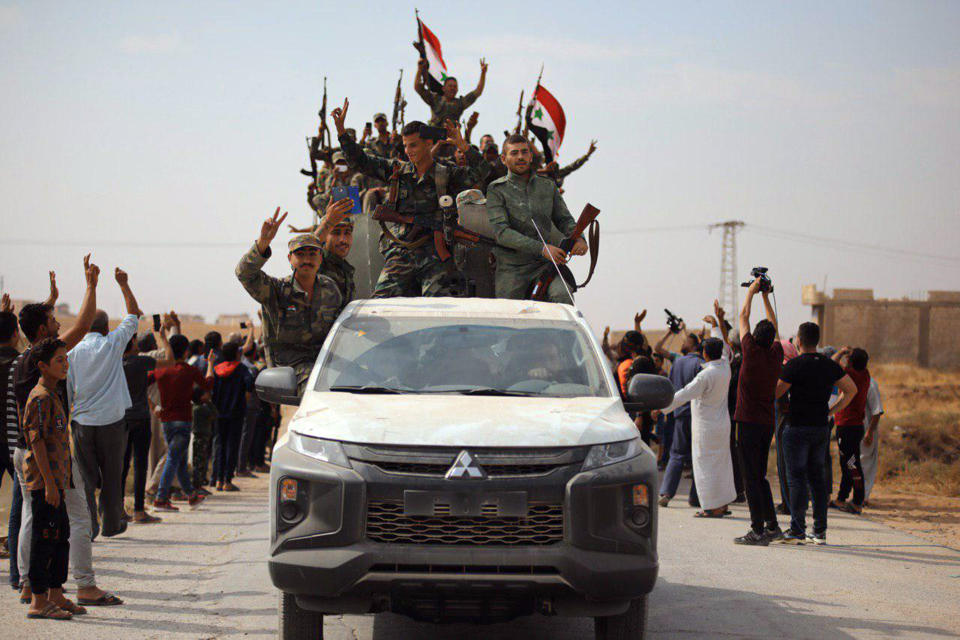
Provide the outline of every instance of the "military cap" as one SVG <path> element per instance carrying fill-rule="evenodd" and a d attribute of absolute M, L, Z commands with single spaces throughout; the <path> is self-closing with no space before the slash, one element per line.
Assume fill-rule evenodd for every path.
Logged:
<path fill-rule="evenodd" d="M 334 164 L 341 161 L 346 162 L 346 158 L 342 151 L 334 151 L 331 157 L 331 160 Z"/>
<path fill-rule="evenodd" d="M 374 122 L 381 119 L 385 121 L 387 120 L 387 116 L 383 113 L 376 113 L 373 118 Z"/>
<path fill-rule="evenodd" d="M 307 247 L 312 247 L 319 250 L 323 248 L 323 245 L 318 238 L 312 234 L 301 234 L 292 238 L 288 243 L 288 249 L 290 253 L 297 251 L 299 249 Z"/>
<path fill-rule="evenodd" d="M 483 193 L 478 189 L 469 189 L 458 193 L 456 200 L 457 207 L 470 204 L 477 204 L 479 205 L 487 203 Z"/>

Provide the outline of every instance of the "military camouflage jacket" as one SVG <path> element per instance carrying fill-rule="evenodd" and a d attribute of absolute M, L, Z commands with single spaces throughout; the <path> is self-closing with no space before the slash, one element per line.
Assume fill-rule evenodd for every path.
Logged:
<path fill-rule="evenodd" d="M 340 136 L 343 152 L 351 166 L 363 174 L 388 183 L 393 173 L 394 163 L 399 162 L 401 167 L 397 203 L 397 210 L 401 213 L 416 216 L 439 216 L 439 207 L 436 178 L 437 164 L 421 177 L 417 177 L 416 167 L 412 162 L 385 159 L 363 152 L 355 142 L 346 136 Z M 467 153 L 468 167 L 448 166 L 447 194 L 455 198 L 460 191 L 471 188 L 479 182 L 481 174 L 488 165 L 472 146 Z M 389 224 L 390 231 L 401 240 L 413 240 L 413 225 Z M 401 246 L 384 238 L 381 242 L 381 250 L 385 256 L 398 251 L 406 251 Z M 430 252 L 434 251 L 433 244 L 428 241 L 423 250 Z"/>
<path fill-rule="evenodd" d="M 577 225 L 564 202 L 556 184 L 550 179 L 535 175 L 526 182 L 516 174 L 509 171 L 507 175 L 490 183 L 486 193 L 486 207 L 489 219 L 495 230 L 499 246 L 494 249 L 499 265 L 528 265 L 532 263 L 547 263 L 541 255 L 543 244 L 533 222 L 545 239 L 549 239 L 553 228 L 568 236 Z"/>
<path fill-rule="evenodd" d="M 326 249 L 322 250 L 323 261 L 320 269 L 320 273 L 332 279 L 336 284 L 341 294 L 342 300 L 341 309 L 354 298 L 355 290 L 354 273 L 355 269 L 350 263 L 336 255 Z"/>
<path fill-rule="evenodd" d="M 242 257 L 236 268 L 236 275 L 247 292 L 262 305 L 263 321 L 263 336 L 269 363 L 273 366 L 291 366 L 302 369 L 312 366 L 329 331 L 343 306 L 343 298 L 335 281 L 324 275 L 318 275 L 314 285 L 313 300 L 308 303 L 306 293 L 295 280 L 293 274 L 284 278 L 275 278 L 263 272 L 262 267 L 272 254 L 270 248 L 264 256 L 255 245 Z"/>
<path fill-rule="evenodd" d="M 392 158 L 396 156 L 396 150 L 394 146 L 390 144 L 389 138 L 385 143 L 381 141 L 378 134 L 374 133 L 374 135 L 368 139 L 365 145 L 365 150 L 370 153 L 385 158 Z"/>
<path fill-rule="evenodd" d="M 477 100 L 479 95 L 475 90 L 449 101 L 440 94 L 434 93 L 427 89 L 420 94 L 423 99 L 431 108 L 431 117 L 428 124 L 435 126 L 442 127 L 447 119 L 458 122 L 462 116 L 463 112 Z"/>

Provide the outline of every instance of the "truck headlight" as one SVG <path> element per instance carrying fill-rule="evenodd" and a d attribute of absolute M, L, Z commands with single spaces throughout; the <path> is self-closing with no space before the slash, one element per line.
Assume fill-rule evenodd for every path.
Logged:
<path fill-rule="evenodd" d="M 594 445 L 589 451 L 584 461 L 582 469 L 584 471 L 623 461 L 636 456 L 642 452 L 642 439 L 638 437 L 630 440 L 600 445 Z"/>
<path fill-rule="evenodd" d="M 340 442 L 306 436 L 292 431 L 289 435 L 289 447 L 294 451 L 315 459 L 342 467 L 352 468 Z"/>

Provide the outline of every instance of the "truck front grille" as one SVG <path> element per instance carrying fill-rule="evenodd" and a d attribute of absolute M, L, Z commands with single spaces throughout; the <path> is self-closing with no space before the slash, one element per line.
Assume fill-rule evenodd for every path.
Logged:
<path fill-rule="evenodd" d="M 449 462 L 437 463 L 410 462 L 379 461 L 371 463 L 386 473 L 440 476 L 444 476 L 454 462 L 452 457 Z M 563 464 L 485 464 L 481 463 L 482 467 L 490 477 L 512 477 L 535 476 L 543 475 L 563 466 Z"/>
<path fill-rule="evenodd" d="M 382 543 L 405 544 L 434 544 L 499 546 L 548 545 L 561 542 L 563 538 L 563 509 L 561 504 L 530 504 L 526 517 L 502 517 L 495 514 L 468 517 L 443 515 L 441 509 L 432 516 L 405 516 L 402 502 L 371 501 L 367 507 L 366 529 L 368 539 Z"/>

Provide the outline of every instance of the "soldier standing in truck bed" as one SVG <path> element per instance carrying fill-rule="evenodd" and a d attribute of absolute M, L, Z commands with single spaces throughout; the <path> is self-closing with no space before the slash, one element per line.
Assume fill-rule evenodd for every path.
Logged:
<path fill-rule="evenodd" d="M 497 232 L 496 239 L 499 245 L 493 249 L 496 258 L 495 289 L 497 298 L 524 299 L 531 287 L 546 271 L 555 269 L 553 262 L 560 264 L 566 262 L 567 256 L 561 248 L 545 243 L 553 226 L 567 236 L 574 230 L 576 223 L 567 208 L 554 180 L 537 175 L 532 169 L 532 155 L 529 142 L 521 135 L 513 134 L 504 143 L 502 157 L 508 171 L 507 175 L 492 182 L 486 192 L 486 204 L 489 220 Z M 546 295 L 549 302 L 572 303 L 559 275 L 550 285 Z M 582 255 L 588 251 L 586 241 L 581 237 L 574 243 L 571 254 Z"/>
<path fill-rule="evenodd" d="M 401 214 L 440 219 L 439 198 L 445 195 L 455 196 L 478 182 L 483 162 L 478 151 L 466 143 L 455 124 L 447 121 L 447 138 L 467 155 L 468 167 L 458 167 L 435 163 L 431 153 L 434 141 L 419 136 L 424 123 L 413 121 L 404 126 L 401 134 L 408 161 L 387 160 L 364 152 L 346 133 L 344 123 L 349 103 L 346 99 L 342 108 L 334 109 L 331 115 L 336 126 L 342 150 L 348 161 L 359 172 L 389 183 L 396 181 L 397 193 L 396 209 Z M 390 223 L 387 227 L 390 233 L 381 235 L 380 247 L 385 263 L 372 297 L 427 296 L 451 296 L 456 288 L 446 265 L 440 260 L 430 234 L 423 235 L 424 230 L 416 225 Z M 414 242 L 420 242 L 417 247 L 408 246 Z"/>
<path fill-rule="evenodd" d="M 481 75 L 477 87 L 472 91 L 462 96 L 457 97 L 458 83 L 455 77 L 445 77 L 441 93 L 434 93 L 426 84 L 425 77 L 428 72 L 428 62 L 422 57 L 418 63 L 418 68 L 414 83 L 414 88 L 424 101 L 431 109 L 431 117 L 428 123 L 432 126 L 443 126 L 448 119 L 458 123 L 464 111 L 476 101 L 483 92 L 488 65 L 483 58 L 480 62 L 481 68 Z"/>
<path fill-rule="evenodd" d="M 263 338 L 268 361 L 271 366 L 291 366 L 296 371 L 299 393 L 303 392 L 308 377 L 327 334 L 343 307 L 343 296 L 335 281 L 319 272 L 322 261 L 322 252 L 327 235 L 336 227 L 354 205 L 348 198 L 330 204 L 315 234 L 300 234 L 291 239 L 288 244 L 288 259 L 293 270 L 292 275 L 282 278 L 271 277 L 262 271 L 262 267 L 272 254 L 270 245 L 287 214 L 280 215 L 280 208 L 263 222 L 259 238 L 253 246 L 241 259 L 236 268 L 236 275 L 247 292 L 262 306 Z"/>

